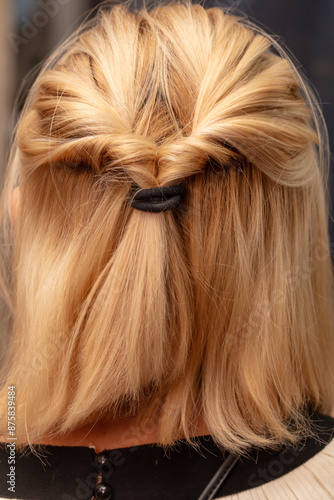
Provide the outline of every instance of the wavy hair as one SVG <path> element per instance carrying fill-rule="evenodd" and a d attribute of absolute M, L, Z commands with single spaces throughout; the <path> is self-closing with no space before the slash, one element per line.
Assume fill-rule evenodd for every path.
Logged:
<path fill-rule="evenodd" d="M 196 414 L 201 413 L 215 441 L 232 452 L 243 452 L 253 446 L 272 447 L 295 440 L 306 430 L 308 410 L 330 411 L 333 405 L 334 355 L 333 278 L 328 231 L 327 138 L 321 111 L 308 85 L 276 41 L 246 20 L 217 7 L 208 8 L 186 1 L 161 3 L 151 8 L 131 9 L 128 4 L 106 5 L 49 58 L 35 80 L 16 127 L 1 204 L 2 242 L 2 290 L 11 314 L 10 340 L 1 372 L 2 432 L 6 431 L 5 419 L 8 385 L 16 385 L 17 438 L 19 444 L 32 443 L 42 435 L 62 434 L 103 417 L 141 414 L 143 422 L 155 419 L 159 444 L 171 445 L 180 434 L 191 442 L 191 426 Z M 145 213 L 130 207 L 129 196 L 133 183 L 143 188 L 181 184 L 187 188 L 187 195 L 177 208 L 163 213 Z M 10 198 L 16 185 L 20 186 L 21 197 L 14 228 L 10 220 Z"/>

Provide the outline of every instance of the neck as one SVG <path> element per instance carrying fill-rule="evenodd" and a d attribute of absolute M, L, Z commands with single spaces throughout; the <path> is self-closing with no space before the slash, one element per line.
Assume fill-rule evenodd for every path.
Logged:
<path fill-rule="evenodd" d="M 35 441 L 35 444 L 51 445 L 56 446 L 85 446 L 95 448 L 96 454 L 106 449 L 116 449 L 156 443 L 156 424 L 147 428 L 143 428 L 135 416 L 130 418 L 107 421 L 100 421 L 91 425 L 86 425 L 76 429 L 68 434 L 61 436 L 55 436 L 51 438 L 45 438 Z M 206 435 L 210 433 L 204 421 L 200 417 L 192 428 L 191 437 Z M 175 439 L 181 439 L 185 436 L 179 436 Z"/>

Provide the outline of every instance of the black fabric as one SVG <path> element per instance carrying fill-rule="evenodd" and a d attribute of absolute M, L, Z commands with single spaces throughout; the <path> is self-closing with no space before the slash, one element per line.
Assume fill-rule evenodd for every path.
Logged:
<path fill-rule="evenodd" d="M 209 435 L 197 439 L 199 450 L 191 449 L 182 439 L 167 455 L 162 448 L 155 445 L 148 445 L 104 451 L 107 459 L 102 468 L 102 479 L 105 484 L 110 486 L 112 491 L 112 500 L 197 500 L 223 462 L 224 455 L 215 444 Z M 9 471 L 8 451 L 0 449 L 0 497 L 30 500 L 91 500 L 93 490 L 100 467 L 98 457 L 93 450 L 85 447 L 62 447 L 44 446 L 48 456 L 43 459 L 45 465 L 33 454 L 16 459 L 16 490 L 15 495 L 7 490 L 6 478 Z M 308 438 L 295 447 L 284 448 L 276 452 L 253 450 L 247 458 L 240 459 L 221 488 L 217 491 L 216 498 L 235 493 L 264 484 L 281 476 L 301 465 L 318 453 L 333 438 L 334 428 L 334 419 L 316 413 L 313 418 L 318 428 L 318 439 Z"/>
<path fill-rule="evenodd" d="M 91 500 L 91 492 L 97 480 L 97 471 L 91 465 L 95 455 L 94 450 L 87 447 L 64 447 L 44 446 L 41 460 L 31 453 L 22 455 L 16 452 L 15 475 L 15 493 L 8 491 L 7 476 L 9 472 L 8 451 L 3 449 L 3 443 L 0 450 L 0 497 L 9 498 L 17 498 L 27 500 Z"/>
<path fill-rule="evenodd" d="M 225 483 L 234 467 L 235 467 L 239 460 L 239 456 L 234 456 L 231 454 L 227 454 L 227 456 L 222 463 L 222 464 L 216 473 L 211 480 L 207 485 L 201 494 L 198 500 L 213 500 L 216 496 L 217 492 L 221 489 L 224 483 Z"/>
<path fill-rule="evenodd" d="M 146 500 L 154 499 L 173 500 L 179 499 L 186 500 L 193 500 L 198 498 L 206 485 L 220 466 L 223 458 L 222 454 L 214 443 L 210 436 L 197 439 L 201 446 L 200 453 L 191 448 L 181 440 L 174 449 L 166 454 L 162 448 L 152 445 L 133 447 L 110 452 L 110 462 L 116 464 L 108 470 L 103 472 L 103 482 L 111 486 L 114 500 L 123 500 L 127 499 Z"/>

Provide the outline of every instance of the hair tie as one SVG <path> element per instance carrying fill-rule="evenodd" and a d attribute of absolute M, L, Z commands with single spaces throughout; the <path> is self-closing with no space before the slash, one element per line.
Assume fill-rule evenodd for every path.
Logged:
<path fill-rule="evenodd" d="M 187 191 L 185 187 L 181 185 L 175 186 L 168 186 L 145 189 L 142 189 L 138 186 L 133 188 L 130 194 L 131 199 L 129 204 L 134 208 L 143 211 L 156 213 L 166 211 L 176 207 L 185 195 Z"/>

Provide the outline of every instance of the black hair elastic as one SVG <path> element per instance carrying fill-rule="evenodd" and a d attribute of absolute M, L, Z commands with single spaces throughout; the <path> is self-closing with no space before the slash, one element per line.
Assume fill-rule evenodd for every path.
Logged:
<path fill-rule="evenodd" d="M 130 194 L 130 205 L 137 210 L 156 213 L 166 211 L 176 207 L 179 204 L 186 193 L 186 187 L 179 185 L 175 186 L 168 186 L 145 189 L 141 189 L 140 187 L 134 187 Z"/>

